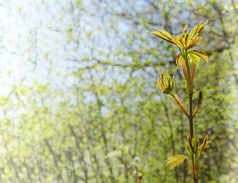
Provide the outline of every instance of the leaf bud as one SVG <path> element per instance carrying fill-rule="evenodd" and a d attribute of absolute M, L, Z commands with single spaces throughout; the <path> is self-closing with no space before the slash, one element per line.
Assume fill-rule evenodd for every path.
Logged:
<path fill-rule="evenodd" d="M 167 72 L 167 75 L 165 75 L 162 73 L 159 78 L 158 80 L 160 91 L 165 94 L 169 94 L 174 96 L 174 89 L 175 87 L 174 76 L 171 80 L 171 78 Z"/>

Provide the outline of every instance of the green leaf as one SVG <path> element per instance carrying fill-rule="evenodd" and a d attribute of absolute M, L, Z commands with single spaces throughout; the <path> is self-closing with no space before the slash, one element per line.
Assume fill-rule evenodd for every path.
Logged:
<path fill-rule="evenodd" d="M 194 54 L 190 53 L 188 53 L 189 60 L 190 60 L 195 64 L 196 64 L 198 67 L 201 59 L 199 56 L 198 56 Z"/>
<path fill-rule="evenodd" d="M 187 23 L 184 28 L 182 34 L 183 32 L 183 34 L 188 32 L 188 28 Z"/>
<path fill-rule="evenodd" d="M 204 52 L 197 50 L 192 50 L 188 51 L 188 56 L 190 60 L 191 58 L 192 62 L 193 62 L 197 65 L 199 66 L 199 63 L 201 59 L 202 59 L 208 63 L 208 55 Z"/>
<path fill-rule="evenodd" d="M 208 135 L 206 135 L 202 144 L 198 147 L 197 151 L 199 152 L 197 153 L 201 153 L 204 149 L 208 148 L 210 143 L 212 142 L 210 141 L 208 141 Z"/>
<path fill-rule="evenodd" d="M 192 50 L 188 52 L 191 54 L 196 55 L 208 63 L 208 56 L 205 52 L 198 50 Z"/>
<path fill-rule="evenodd" d="M 186 158 L 186 156 L 184 155 L 177 155 L 170 157 L 167 161 L 166 166 L 170 166 L 170 170 L 171 169 L 183 163 Z"/>
<path fill-rule="evenodd" d="M 174 36 L 168 32 L 166 31 L 160 30 L 154 27 L 154 29 L 155 29 L 157 30 L 149 33 L 153 34 L 155 36 L 160 38 L 166 41 L 173 43 Z"/>

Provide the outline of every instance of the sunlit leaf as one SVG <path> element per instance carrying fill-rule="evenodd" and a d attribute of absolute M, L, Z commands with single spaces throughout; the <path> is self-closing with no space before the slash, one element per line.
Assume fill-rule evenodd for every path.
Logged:
<path fill-rule="evenodd" d="M 202 144 L 197 148 L 197 152 L 200 153 L 205 149 L 209 147 L 209 145 L 211 142 L 212 141 L 208 141 L 208 135 L 206 135 L 204 139 Z"/>
<path fill-rule="evenodd" d="M 190 54 L 198 56 L 199 57 L 205 61 L 208 62 L 208 56 L 205 52 L 197 50 L 193 50 L 189 51 L 189 54 L 192 55 Z"/>
<path fill-rule="evenodd" d="M 168 32 L 166 31 L 160 30 L 154 27 L 154 29 L 155 29 L 157 30 L 149 33 L 153 34 L 155 36 L 165 40 L 169 42 L 173 43 L 174 36 Z"/>
<path fill-rule="evenodd" d="M 170 157 L 167 161 L 166 166 L 170 166 L 170 170 L 171 169 L 183 163 L 186 158 L 186 156 L 182 155 L 177 155 Z"/>
<path fill-rule="evenodd" d="M 175 39 L 173 39 L 173 43 L 180 48 L 184 49 L 188 49 L 193 47 L 197 45 L 197 43 L 203 38 L 197 37 L 191 38 L 189 37 L 189 33 L 184 33 L 186 34 L 182 34 L 175 37 Z"/>
<path fill-rule="evenodd" d="M 189 50 L 188 53 L 188 57 L 190 60 L 192 62 L 198 66 L 199 66 L 200 60 L 202 59 L 207 62 L 208 62 L 208 55 L 204 52 L 197 50 Z"/>
<path fill-rule="evenodd" d="M 189 35 L 190 38 L 192 38 L 200 35 L 206 28 L 205 26 L 208 22 L 208 20 L 203 24 L 202 25 L 202 21 L 197 25 L 193 28 Z"/>
<path fill-rule="evenodd" d="M 188 56 L 189 60 L 198 66 L 199 66 L 200 60 L 202 59 L 207 62 L 208 62 L 208 56 L 205 52 L 197 50 L 189 50 L 188 52 Z M 182 66 L 185 61 L 182 55 L 180 54 L 176 57 L 175 61 L 177 65 Z"/>
<path fill-rule="evenodd" d="M 170 77 L 168 73 L 167 72 L 167 76 L 162 73 L 158 80 L 159 87 L 161 92 L 165 94 L 173 94 L 174 92 L 175 83 L 174 81 L 174 77 L 172 78 Z"/>
<path fill-rule="evenodd" d="M 187 23 L 184 28 L 182 34 L 183 32 L 183 34 L 188 32 L 188 28 Z"/>

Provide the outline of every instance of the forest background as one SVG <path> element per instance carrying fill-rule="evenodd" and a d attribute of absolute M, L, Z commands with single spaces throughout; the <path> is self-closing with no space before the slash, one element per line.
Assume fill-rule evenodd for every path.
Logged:
<path fill-rule="evenodd" d="M 84 0 L 37 0 L 5 0 L 0 3 L 0 125 L 0 183 L 50 183 L 54 182 L 65 183 L 123 183 L 136 182 L 135 171 L 136 167 L 144 174 L 143 183 L 191 183 L 191 174 L 186 163 L 172 170 L 165 166 L 165 160 L 175 154 L 183 154 L 185 150 L 184 141 L 189 130 L 188 121 L 170 98 L 161 94 L 158 89 L 157 78 L 163 72 L 174 73 L 176 80 L 176 90 L 186 107 L 188 103 L 186 96 L 186 85 L 180 68 L 175 65 L 177 49 L 164 41 L 152 37 L 147 31 L 152 31 L 154 27 L 167 30 L 174 35 L 181 33 L 185 24 L 188 24 L 189 30 L 202 20 L 210 19 L 199 47 L 209 55 L 209 63 L 202 62 L 196 71 L 195 86 L 195 99 L 199 90 L 203 88 L 203 105 L 195 119 L 195 131 L 201 138 L 208 134 L 212 142 L 210 146 L 202 156 L 200 167 L 200 181 L 204 183 L 238 183 L 238 123 L 237 119 L 238 51 L 238 0 L 232 0 L 156 0 Z"/>

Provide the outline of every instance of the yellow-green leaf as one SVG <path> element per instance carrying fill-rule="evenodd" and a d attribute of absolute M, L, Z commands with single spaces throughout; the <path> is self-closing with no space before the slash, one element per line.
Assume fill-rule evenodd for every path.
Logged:
<path fill-rule="evenodd" d="M 182 155 L 177 155 L 170 157 L 167 161 L 166 166 L 170 166 L 170 170 L 171 169 L 183 163 L 186 158 L 186 156 Z"/>
<path fill-rule="evenodd" d="M 205 52 L 197 50 L 192 50 L 189 52 L 198 56 L 202 59 L 208 63 L 208 56 Z"/>
<path fill-rule="evenodd" d="M 189 33 L 185 33 L 177 36 L 173 39 L 173 43 L 178 47 L 184 49 L 188 49 L 193 47 L 197 45 L 195 44 L 199 44 L 197 43 L 203 38 L 197 37 L 190 38 L 189 35 Z"/>
<path fill-rule="evenodd" d="M 154 27 L 154 29 L 155 29 L 157 30 L 149 33 L 153 34 L 155 36 L 165 40 L 169 42 L 173 43 L 174 36 L 168 32 L 166 31 L 160 30 Z"/>
<path fill-rule="evenodd" d="M 188 51 L 188 56 L 190 60 L 191 58 L 191 61 L 195 63 L 195 64 L 199 66 L 200 59 L 202 59 L 207 62 L 208 62 L 208 56 L 205 52 L 197 50 L 192 50 Z"/>
<path fill-rule="evenodd" d="M 202 144 L 198 147 L 197 152 L 200 153 L 205 149 L 209 147 L 209 145 L 211 142 L 212 141 L 208 141 L 208 135 L 206 135 Z"/>
<path fill-rule="evenodd" d="M 188 52 L 188 56 L 189 60 L 198 66 L 199 66 L 199 65 L 201 58 L 195 54 L 189 53 Z"/>
<path fill-rule="evenodd" d="M 186 24 L 183 30 L 182 34 L 187 33 L 188 32 L 188 28 L 187 24 Z"/>
<path fill-rule="evenodd" d="M 190 38 L 192 38 L 200 35 L 206 28 L 205 26 L 208 22 L 208 20 L 203 24 L 202 25 L 202 21 L 197 25 L 193 28 L 189 35 Z"/>

